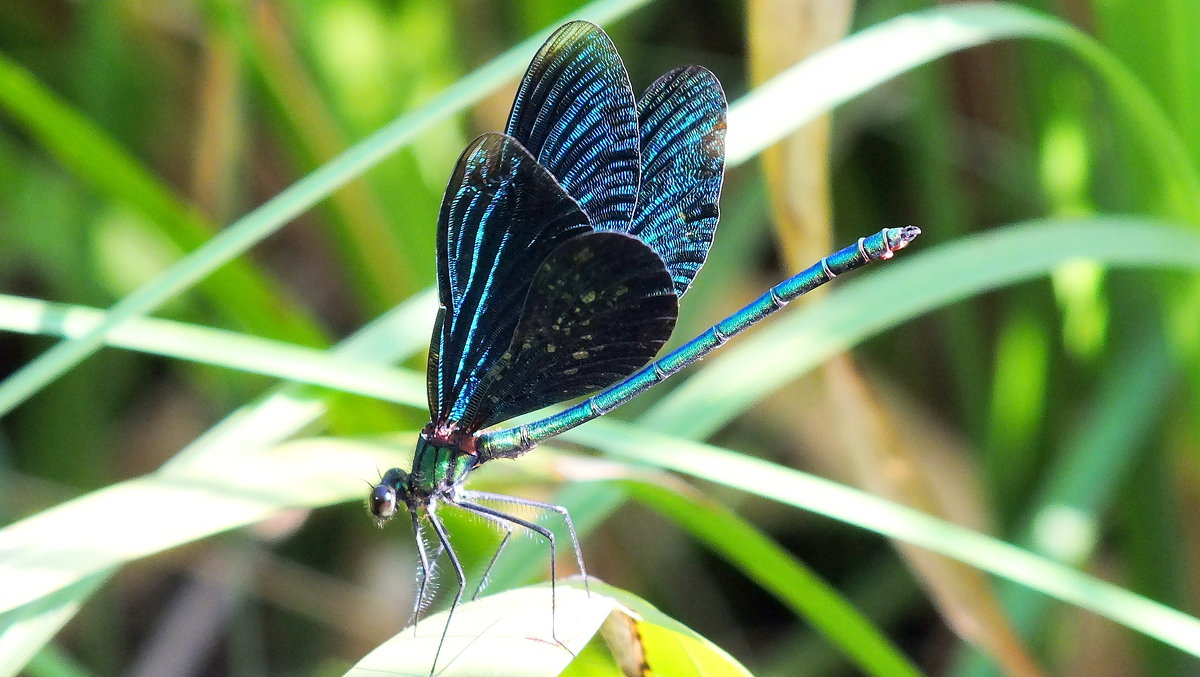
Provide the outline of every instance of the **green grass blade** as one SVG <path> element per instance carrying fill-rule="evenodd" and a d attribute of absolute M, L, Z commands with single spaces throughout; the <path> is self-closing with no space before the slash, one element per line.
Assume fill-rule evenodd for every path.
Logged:
<path fill-rule="evenodd" d="M 833 588 L 765 535 L 727 509 L 698 497 L 687 497 L 653 483 L 627 480 L 619 482 L 630 496 L 658 512 L 687 531 L 766 589 L 776 598 L 829 639 L 866 674 L 892 677 L 917 676 L 922 673 L 894 645 Z"/>
<path fill-rule="evenodd" d="M 191 249 L 201 246 L 218 229 L 154 176 L 114 140 L 56 96 L 24 69 L 0 55 L 0 106 L 51 154 L 83 181 L 111 200 L 127 205 L 155 224 L 181 248 Z M 249 331 L 278 336 L 283 339 L 312 344 L 324 343 L 323 333 L 298 308 L 286 301 L 278 288 L 248 263 L 233 261 L 205 282 L 200 290 L 209 296 L 213 306 Z M 38 224 L 24 224 L 35 229 Z"/>
<path fill-rule="evenodd" d="M 644 463 L 753 494 L 822 515 L 933 551 L 1099 614 L 1200 658 L 1200 620 L 1015 546 L 918 511 L 815 476 L 713 446 L 652 433 L 647 428 L 623 425 L 611 420 L 598 420 L 563 435 L 574 442 L 585 444 L 630 461 Z"/>
<path fill-rule="evenodd" d="M 196 465 L 218 466 L 228 457 L 236 464 L 242 456 L 280 443 L 313 423 L 327 410 L 324 394 L 295 384 L 286 384 L 275 389 L 256 402 L 243 407 L 193 441 L 163 467 L 167 470 L 185 470 Z M 79 582 L 61 590 L 43 590 L 44 596 L 28 605 L 0 613 L 0 655 L 14 658 L 11 674 L 16 674 L 24 663 L 16 658 L 32 655 L 64 625 L 113 569 L 105 566 L 120 564 L 111 560 L 100 560 L 96 572 L 78 571 Z M 428 327 L 432 321 L 433 296 L 427 293 L 418 296 L 376 320 L 331 350 L 344 359 L 389 364 L 424 348 L 427 338 L 424 330 L 413 332 L 412 327 Z M 8 539 L 7 528 L 0 531 L 0 553 Z M 86 525 L 88 517 L 80 513 L 76 525 Z M 94 585 L 83 585 L 82 580 L 97 580 Z"/>
<path fill-rule="evenodd" d="M 181 469 L 170 469 L 105 487 L 0 529 L 0 577 L 8 582 L 0 591 L 0 614 L 10 613 L 94 574 L 105 572 L 133 560 L 220 532 L 253 523 L 287 508 L 323 506 L 364 495 L 363 479 L 376 477 L 376 467 L 385 466 L 395 450 L 376 443 L 316 439 L 289 443 L 267 451 L 239 449 L 218 463 L 188 465 Z"/>
<path fill-rule="evenodd" d="M 727 163 L 738 165 L 782 138 L 847 101 L 902 73 L 957 51 L 995 41 L 1020 38 L 1045 40 L 1071 51 L 1098 75 L 1113 94 L 1113 101 L 1133 122 L 1132 131 L 1157 167 L 1158 180 L 1167 192 L 1178 216 L 1200 221 L 1200 208 L 1194 197 L 1200 194 L 1200 177 L 1187 155 L 1186 146 L 1154 98 L 1134 75 L 1096 41 L 1064 21 L 1015 5 L 1000 3 L 966 3 L 942 6 L 898 17 L 861 31 L 808 58 L 744 96 L 730 109 L 727 142 Z"/>
<path fill-rule="evenodd" d="M 1028 513 L 1020 524 L 1016 544 L 1072 566 L 1081 566 L 1091 558 L 1099 544 L 1104 518 L 1110 511 L 1115 493 L 1131 480 L 1130 474 L 1148 462 L 1139 456 L 1150 453 L 1143 441 L 1150 438 L 1164 411 L 1174 382 L 1171 354 L 1157 328 L 1146 327 L 1130 344 L 1125 353 L 1112 360 L 1108 378 L 1098 387 L 1091 404 L 1043 476 L 1042 487 L 1032 489 L 1025 503 Z M 999 591 L 1012 622 L 1025 637 L 1035 637 L 1045 631 L 1048 609 L 1047 599 L 1024 587 L 1009 585 Z M 956 676 L 994 674 L 993 666 L 981 656 L 970 655 L 955 672 Z"/>
<path fill-rule="evenodd" d="M 213 2 L 211 6 L 209 30 L 226 38 L 236 46 L 249 70 L 258 76 L 265 96 L 272 104 L 286 133 L 288 144 L 302 171 L 309 171 L 334 157 L 350 143 L 294 46 L 277 13 L 281 8 L 249 5 L 235 2 Z M 357 296 L 368 309 L 379 309 L 385 300 L 414 289 L 415 279 L 408 267 L 398 263 L 406 261 L 379 197 L 366 180 L 353 181 L 330 196 L 327 213 L 330 223 L 327 231 L 332 241 L 342 252 L 341 265 L 347 269 Z"/>
<path fill-rule="evenodd" d="M 426 128 L 444 118 L 457 113 L 491 93 L 524 70 L 530 57 L 552 29 L 548 29 L 519 44 L 448 88 L 420 109 L 403 115 L 218 233 L 200 248 L 153 280 L 127 296 L 111 308 L 103 323 L 83 336 L 56 345 L 0 383 L 0 416 L 7 412 L 102 346 L 107 332 L 125 321 L 152 311 L 168 299 L 189 288 L 285 225 L 290 221 L 409 142 Z M 648 0 L 598 0 L 573 15 L 604 21 L 628 13 Z"/>
<path fill-rule="evenodd" d="M 224 330 L 153 318 L 134 318 L 113 329 L 106 336 L 106 345 L 163 356 L 269 376 L 296 382 L 322 386 L 415 407 L 425 407 L 424 376 L 409 370 L 388 367 L 364 360 L 348 359 L 336 353 Z M 82 306 L 75 306 L 0 294 L 0 329 L 69 338 L 85 335 L 104 322 L 106 311 Z M 432 317 L 433 307 L 431 302 L 426 315 Z"/>
<path fill-rule="evenodd" d="M 219 464 L 189 466 L 181 471 L 165 471 L 103 489 L 0 530 L 0 550 L 12 554 L 0 560 L 0 574 L 8 583 L 0 592 L 0 623 L 11 625 L 11 619 L 28 605 L 124 562 L 227 529 L 248 524 L 288 507 L 323 505 L 361 495 L 361 480 L 392 460 L 394 450 L 376 444 L 312 439 L 267 452 L 232 454 Z M 652 464 L 809 510 L 938 552 L 1106 616 L 1200 657 L 1200 621 L 1002 542 L 850 488 L 724 449 L 659 435 L 613 421 L 598 421 L 570 433 L 574 441 L 596 446 L 622 458 Z M 175 506 L 168 515 L 147 506 Z M 57 535 L 52 542 L 43 537 L 46 532 Z"/>
<path fill-rule="evenodd" d="M 787 314 L 707 361 L 704 368 L 657 403 L 640 419 L 647 427 L 693 438 L 704 438 L 770 392 L 858 341 L 926 312 L 984 292 L 1049 274 L 1059 265 L 1077 258 L 1112 267 L 1200 269 L 1200 236 L 1149 218 L 1110 216 L 1074 220 L 1037 220 L 961 239 L 929 251 L 907 251 L 878 270 L 849 281 L 797 313 Z M 769 361 L 758 359 L 764 353 L 774 356 Z M 707 412 L 703 418 L 693 415 L 697 410 Z"/>
<path fill-rule="evenodd" d="M 82 577 L 69 587 L 53 592 L 17 609 L 0 613 L 0 674 L 5 677 L 21 674 L 24 667 L 35 655 L 78 611 L 84 600 L 108 580 L 108 572 Z"/>
<path fill-rule="evenodd" d="M 278 387 L 258 401 L 242 407 L 194 440 L 165 464 L 163 468 L 174 468 L 200 463 L 219 463 L 222 459 L 243 449 L 257 449 L 272 446 L 296 434 L 319 419 L 329 408 L 323 393 L 316 392 L 311 388 L 290 383 Z M 419 295 L 373 321 L 331 349 L 339 358 L 376 364 L 392 364 L 425 348 L 428 340 L 425 331 L 433 322 L 434 294 L 428 292 Z"/>

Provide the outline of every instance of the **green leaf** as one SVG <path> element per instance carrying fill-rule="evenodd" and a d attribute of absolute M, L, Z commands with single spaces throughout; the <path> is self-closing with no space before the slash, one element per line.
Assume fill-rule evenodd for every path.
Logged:
<path fill-rule="evenodd" d="M 351 677 L 364 677 L 383 674 L 428 675 L 445 629 L 445 638 L 437 663 L 437 675 L 472 677 L 497 676 L 531 677 L 560 675 L 591 641 L 603 638 L 614 656 L 635 657 L 646 664 L 651 673 L 684 677 L 749 676 L 748 672 L 719 648 L 634 595 L 593 580 L 588 594 L 580 581 L 556 585 L 553 615 L 551 587 L 542 585 L 512 590 L 458 606 L 448 627 L 449 610 L 429 617 L 377 647 L 345 674 Z"/>

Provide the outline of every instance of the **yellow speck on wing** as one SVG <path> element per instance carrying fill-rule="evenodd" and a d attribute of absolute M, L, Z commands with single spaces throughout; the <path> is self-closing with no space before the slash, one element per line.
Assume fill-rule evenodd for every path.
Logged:
<path fill-rule="evenodd" d="M 581 301 L 586 304 L 591 303 L 595 300 L 597 295 L 594 291 L 590 291 L 581 296 Z"/>
<path fill-rule="evenodd" d="M 556 346 L 552 344 L 548 344 L 544 350 L 548 353 L 552 353 L 556 351 Z"/>
<path fill-rule="evenodd" d="M 583 360 L 589 358 L 589 352 L 585 350 L 580 350 L 572 353 L 572 357 L 577 360 Z"/>

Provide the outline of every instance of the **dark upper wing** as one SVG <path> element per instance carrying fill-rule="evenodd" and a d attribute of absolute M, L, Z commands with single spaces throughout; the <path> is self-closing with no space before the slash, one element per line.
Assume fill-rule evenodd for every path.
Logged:
<path fill-rule="evenodd" d="M 516 140 L 496 132 L 477 137 L 463 152 L 445 193 L 438 225 L 438 287 L 441 307 L 431 343 L 427 377 L 430 413 L 434 420 L 460 420 L 481 378 L 489 372 L 509 346 L 536 271 L 553 249 L 573 236 L 592 231 L 584 214 L 543 166 L 539 165 Z"/>
<path fill-rule="evenodd" d="M 506 132 L 524 145 L 580 205 L 596 229 L 626 230 L 633 214 L 639 182 L 639 156 L 638 123 L 633 94 L 624 65 L 609 38 L 597 25 L 577 20 L 560 27 L 541 48 L 529 66 L 516 96 Z"/>
<path fill-rule="evenodd" d="M 641 183 L 635 215 L 629 232 L 646 242 L 666 263 L 678 295 L 683 295 L 706 258 L 718 221 L 718 201 L 723 178 L 726 119 L 726 100 L 719 82 L 712 73 L 697 65 L 673 70 L 662 76 L 647 89 L 638 104 L 641 152 Z"/>
<path fill-rule="evenodd" d="M 467 429 L 479 429 L 548 405 L 602 389 L 633 373 L 650 361 L 671 334 L 679 308 L 670 277 L 660 258 L 639 239 L 617 232 L 592 232 L 571 238 L 556 248 L 537 270 L 510 345 L 476 389 L 462 419 Z"/>

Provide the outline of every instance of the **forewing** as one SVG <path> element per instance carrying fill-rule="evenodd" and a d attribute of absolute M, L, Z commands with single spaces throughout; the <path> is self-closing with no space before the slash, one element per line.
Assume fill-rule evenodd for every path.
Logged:
<path fill-rule="evenodd" d="M 564 240 L 592 231 L 582 210 L 516 140 L 497 132 L 479 137 L 464 150 L 446 191 L 439 219 L 437 260 L 440 309 L 432 337 L 427 377 L 430 412 L 434 420 L 461 420 L 477 386 L 508 348 L 537 268 Z"/>
<path fill-rule="evenodd" d="M 628 230 L 636 201 L 639 179 L 639 142 L 635 102 L 625 67 L 608 36 L 596 25 L 580 20 L 563 25 L 547 40 L 532 61 L 517 92 L 506 132 L 523 144 L 581 206 L 596 229 Z"/>
<path fill-rule="evenodd" d="M 705 260 L 718 223 L 718 203 L 723 177 L 727 102 L 719 82 L 711 72 L 697 65 L 668 71 L 647 89 L 638 104 L 642 167 L 638 201 L 630 232 L 645 242 L 662 258 L 671 274 L 676 293 L 682 297 Z"/>
<path fill-rule="evenodd" d="M 597 391 L 626 377 L 650 361 L 670 336 L 679 308 L 670 277 L 659 257 L 640 240 L 619 232 L 595 232 L 574 237 L 560 245 L 539 267 L 509 348 L 480 385 L 470 408 L 472 428 L 491 425 L 554 403 Z"/>

